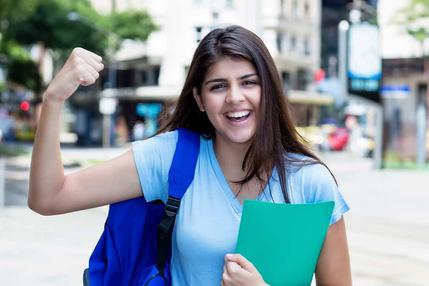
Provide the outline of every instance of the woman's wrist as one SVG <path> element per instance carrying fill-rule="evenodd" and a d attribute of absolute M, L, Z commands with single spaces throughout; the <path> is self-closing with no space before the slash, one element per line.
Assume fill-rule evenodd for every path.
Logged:
<path fill-rule="evenodd" d="M 53 106 L 62 106 L 64 103 L 64 99 L 63 99 L 60 97 L 50 93 L 49 90 L 46 90 L 43 95 L 43 104 L 47 104 Z"/>

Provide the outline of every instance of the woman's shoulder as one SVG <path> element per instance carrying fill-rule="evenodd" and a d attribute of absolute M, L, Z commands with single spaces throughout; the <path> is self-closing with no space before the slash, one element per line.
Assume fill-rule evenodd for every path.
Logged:
<path fill-rule="evenodd" d="M 132 144 L 132 149 L 134 157 L 136 163 L 143 162 L 157 162 L 164 166 L 164 162 L 170 162 L 172 158 L 178 138 L 178 131 L 168 131 L 170 132 L 161 133 L 146 139 L 135 141 Z"/>
<path fill-rule="evenodd" d="M 336 222 L 349 208 L 339 190 L 336 180 L 331 172 L 325 164 L 310 157 L 300 154 L 294 154 L 289 156 L 289 160 L 293 162 L 289 164 L 287 175 L 289 180 L 290 188 L 289 190 L 293 203 L 315 203 L 327 201 L 335 201 L 335 206 L 331 220 L 331 224 Z M 295 165 L 294 167 L 290 167 L 290 165 Z M 294 169 L 291 172 L 290 169 Z"/>
<path fill-rule="evenodd" d="M 335 180 L 333 176 L 328 168 L 325 164 L 320 161 L 306 155 L 302 154 L 293 153 L 289 153 L 285 155 L 286 165 L 286 172 L 289 177 L 293 177 L 294 182 L 299 182 L 305 185 L 319 184 L 336 185 Z"/>
<path fill-rule="evenodd" d="M 132 142 L 133 149 L 134 148 L 139 147 L 143 145 L 147 145 L 149 144 L 154 146 L 155 147 L 161 147 L 161 148 L 166 145 L 175 145 L 177 141 L 178 137 L 178 133 L 177 129 L 172 131 L 164 132 L 145 139 L 139 140 Z"/>
<path fill-rule="evenodd" d="M 286 153 L 284 157 L 285 161 L 286 170 L 293 173 L 300 172 L 305 172 L 314 171 L 314 169 L 319 169 L 317 168 L 323 167 L 323 164 L 318 160 L 307 155 L 298 153 L 292 153 L 288 152 L 290 153 Z"/>

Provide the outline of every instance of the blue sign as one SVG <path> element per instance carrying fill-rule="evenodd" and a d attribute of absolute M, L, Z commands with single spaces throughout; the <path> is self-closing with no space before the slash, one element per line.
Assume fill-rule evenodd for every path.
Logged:
<path fill-rule="evenodd" d="M 157 118 L 160 113 L 162 110 L 162 104 L 160 103 L 138 103 L 136 107 L 136 111 L 137 115 L 152 118 Z"/>
<path fill-rule="evenodd" d="M 411 92 L 411 87 L 407 84 L 401 84 L 399 85 L 383 85 L 381 89 L 381 93 L 382 97 L 391 98 L 404 98 L 409 96 Z"/>

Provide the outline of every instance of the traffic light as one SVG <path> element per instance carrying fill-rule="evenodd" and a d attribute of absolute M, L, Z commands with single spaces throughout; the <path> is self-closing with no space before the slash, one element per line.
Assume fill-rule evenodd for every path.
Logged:
<path fill-rule="evenodd" d="M 30 108 L 30 103 L 27 101 L 22 101 L 20 104 L 20 110 L 24 112 L 29 112 Z"/>

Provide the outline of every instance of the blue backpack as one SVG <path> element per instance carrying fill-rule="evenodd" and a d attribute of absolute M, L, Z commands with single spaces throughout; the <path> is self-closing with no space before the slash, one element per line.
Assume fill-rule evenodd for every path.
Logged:
<path fill-rule="evenodd" d="M 178 140 L 169 174 L 168 185 L 169 197 L 165 206 L 162 201 L 148 202 L 142 197 L 121 202 L 110 205 L 104 230 L 89 260 L 89 266 L 84 273 L 84 285 L 96 286 L 121 285 L 162 286 L 171 285 L 170 265 L 171 253 L 171 236 L 176 215 L 183 195 L 193 180 L 197 160 L 199 152 L 199 135 L 189 130 L 180 128 L 178 132 Z"/>

